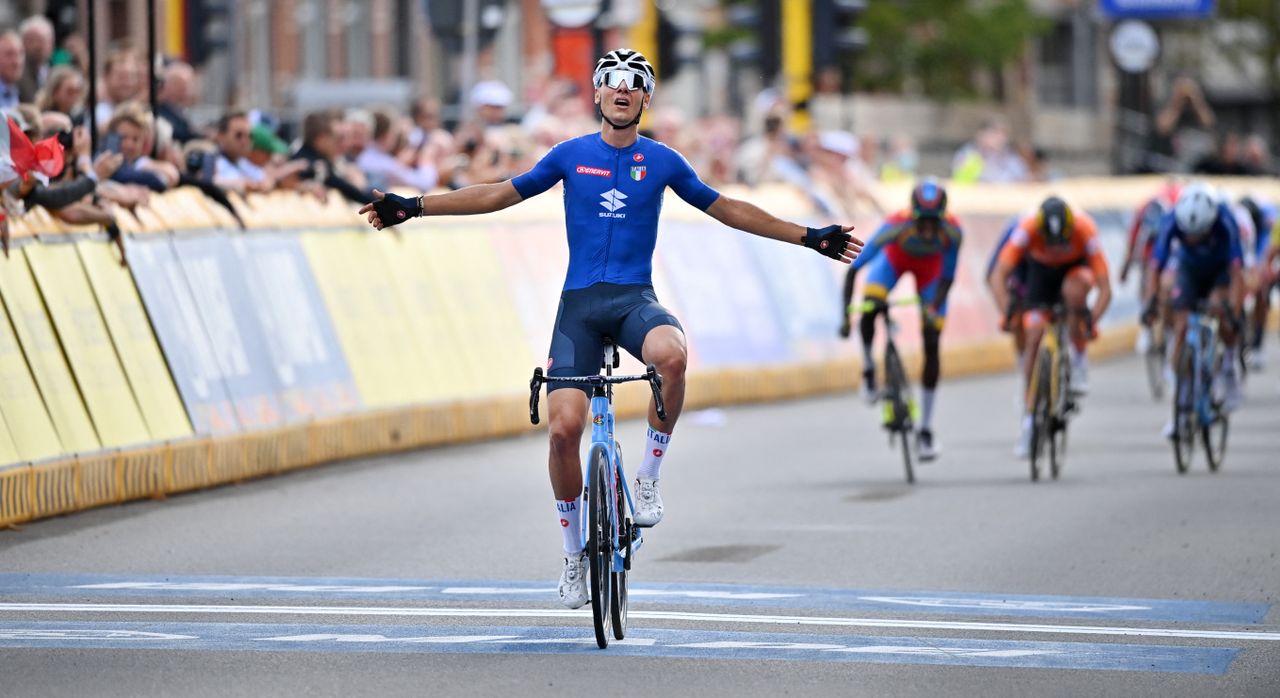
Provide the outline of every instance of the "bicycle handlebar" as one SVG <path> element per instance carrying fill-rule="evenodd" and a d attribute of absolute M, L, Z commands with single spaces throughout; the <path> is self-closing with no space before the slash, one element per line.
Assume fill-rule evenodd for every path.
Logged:
<path fill-rule="evenodd" d="M 541 421 L 538 408 L 542 384 L 552 382 L 594 386 L 600 386 L 642 381 L 649 382 L 654 399 L 656 412 L 659 420 L 666 421 L 667 415 L 661 392 L 663 380 L 653 364 L 648 364 L 645 373 L 637 375 L 609 376 L 600 375 L 568 377 L 554 377 L 545 376 L 542 367 L 535 368 L 530 384 L 530 419 L 532 424 L 537 425 Z"/>
<path fill-rule="evenodd" d="M 921 304 L 921 298 L 918 296 L 909 296 L 907 297 L 896 298 L 885 301 L 881 301 L 886 305 L 891 307 L 900 306 L 913 306 Z M 852 304 L 848 307 L 850 312 L 869 313 L 876 309 L 876 301 L 867 299 L 858 304 Z"/>

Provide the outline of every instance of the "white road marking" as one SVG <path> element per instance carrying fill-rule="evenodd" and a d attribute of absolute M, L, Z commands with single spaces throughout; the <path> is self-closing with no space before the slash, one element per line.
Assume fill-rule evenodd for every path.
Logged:
<path fill-rule="evenodd" d="M 1211 630 L 1149 627 L 1099 626 L 917 620 L 909 619 L 817 617 L 630 610 L 630 618 L 718 623 L 946 630 L 964 630 L 984 632 L 1123 636 L 1280 642 L 1280 632 Z M 585 618 L 590 616 L 590 610 L 399 607 L 363 607 L 159 604 L 12 603 L 0 603 L 0 613 L 129 613 L 353 616 L 528 618 Z"/>
<path fill-rule="evenodd" d="M 873 602 L 937 608 L 960 609 L 992 609 L 1006 611 L 1046 611 L 1076 613 L 1125 611 L 1144 611 L 1151 610 L 1150 606 L 1057 601 L 1011 600 L 971 598 L 922 597 L 882 596 L 860 596 L 859 599 Z"/>

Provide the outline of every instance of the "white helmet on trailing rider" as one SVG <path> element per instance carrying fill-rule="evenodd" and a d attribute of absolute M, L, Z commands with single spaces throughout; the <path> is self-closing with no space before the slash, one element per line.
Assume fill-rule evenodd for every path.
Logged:
<path fill-rule="evenodd" d="M 1184 234 L 1190 238 L 1197 239 L 1206 235 L 1217 220 L 1219 204 L 1219 199 L 1214 189 L 1204 182 L 1197 182 L 1186 186 L 1180 194 L 1174 207 L 1175 221 Z"/>

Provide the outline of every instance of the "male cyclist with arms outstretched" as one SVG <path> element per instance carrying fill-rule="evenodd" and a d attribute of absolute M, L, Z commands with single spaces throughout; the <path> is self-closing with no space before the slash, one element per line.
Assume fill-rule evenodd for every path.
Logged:
<path fill-rule="evenodd" d="M 662 197 L 668 186 L 681 198 L 726 225 L 767 238 L 808 246 L 828 257 L 848 263 L 857 257 L 863 243 L 850 235 L 851 225 L 812 229 L 778 219 L 750 203 L 721 195 L 703 183 L 678 151 L 637 134 L 637 125 L 656 88 L 653 68 L 639 52 L 619 48 L 602 56 L 593 71 L 594 99 L 602 117 L 601 131 L 559 143 L 529 171 L 502 183 L 476 185 L 443 194 L 406 198 L 374 191 L 377 200 L 359 209 L 378 230 L 416 216 L 481 214 L 507 208 L 563 182 L 570 261 L 549 352 L 548 378 L 587 375 L 598 372 L 605 335 L 643 362 L 655 364 L 662 377 L 667 420 L 659 420 L 651 403 L 646 451 L 637 475 L 634 521 L 638 526 L 653 526 L 662 519 L 663 505 L 658 489 L 659 471 L 683 404 L 687 353 L 685 336 L 679 322 L 657 301 L 650 278 Z M 588 600 L 585 578 L 587 559 L 580 541 L 580 503 L 583 486 L 579 447 L 589 413 L 588 393 L 554 381 L 548 383 L 550 474 L 566 556 L 559 587 L 562 604 L 574 609 Z"/>
<path fill-rule="evenodd" d="M 849 309 L 857 272 L 864 266 L 870 267 L 863 295 L 873 305 L 873 311 L 862 315 L 859 326 L 864 356 L 864 391 L 869 401 L 876 400 L 875 362 L 872 353 L 877 314 L 887 311 L 887 296 L 904 273 L 913 274 L 921 303 L 924 362 L 922 381 L 922 415 L 918 437 L 918 450 L 921 461 L 934 460 L 941 449 L 934 441 L 932 422 L 937 385 L 940 377 L 939 339 L 947 308 L 947 296 L 956 272 L 959 248 L 963 237 L 958 221 L 946 211 L 947 192 L 935 179 L 925 179 L 912 190 L 909 207 L 889 216 L 871 238 L 865 250 L 848 270 L 843 290 L 844 314 L 840 336 L 848 336 L 850 329 Z"/>
<path fill-rule="evenodd" d="M 1047 311 L 1060 302 L 1066 309 L 1071 343 L 1072 389 L 1082 393 L 1087 390 L 1086 347 L 1092 333 L 1090 318 L 1097 321 L 1112 301 L 1108 267 L 1099 242 L 1095 222 L 1082 211 L 1073 209 L 1060 198 L 1052 196 L 1043 201 L 1038 211 L 1024 220 L 1001 249 L 996 265 L 988 277 L 988 283 L 1004 318 L 1008 318 L 1009 301 L 1008 278 L 1023 259 L 1027 259 L 1027 308 L 1022 316 L 1025 335 L 1025 350 L 1023 362 L 1024 386 L 1030 386 L 1035 368 L 1035 358 L 1048 321 Z M 1025 457 L 1029 454 L 1032 422 L 1030 404 L 1024 406 L 1020 436 L 1015 447 L 1016 456 Z M 1088 295 L 1095 286 L 1099 293 L 1090 314 L 1087 305 Z M 1032 399 L 1028 389 L 1027 400 Z"/>

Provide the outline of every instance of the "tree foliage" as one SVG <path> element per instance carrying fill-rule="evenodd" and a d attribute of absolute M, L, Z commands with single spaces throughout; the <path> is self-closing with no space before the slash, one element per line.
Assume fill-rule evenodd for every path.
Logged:
<path fill-rule="evenodd" d="M 871 0 L 860 23 L 869 34 L 869 47 L 853 62 L 854 83 L 859 89 L 896 92 L 918 89 L 927 95 L 945 98 L 969 96 L 978 92 L 977 77 L 984 72 L 997 77 L 1003 67 L 1022 52 L 1030 39 L 1048 29 L 1049 22 L 1033 14 L 1026 0 Z"/>

